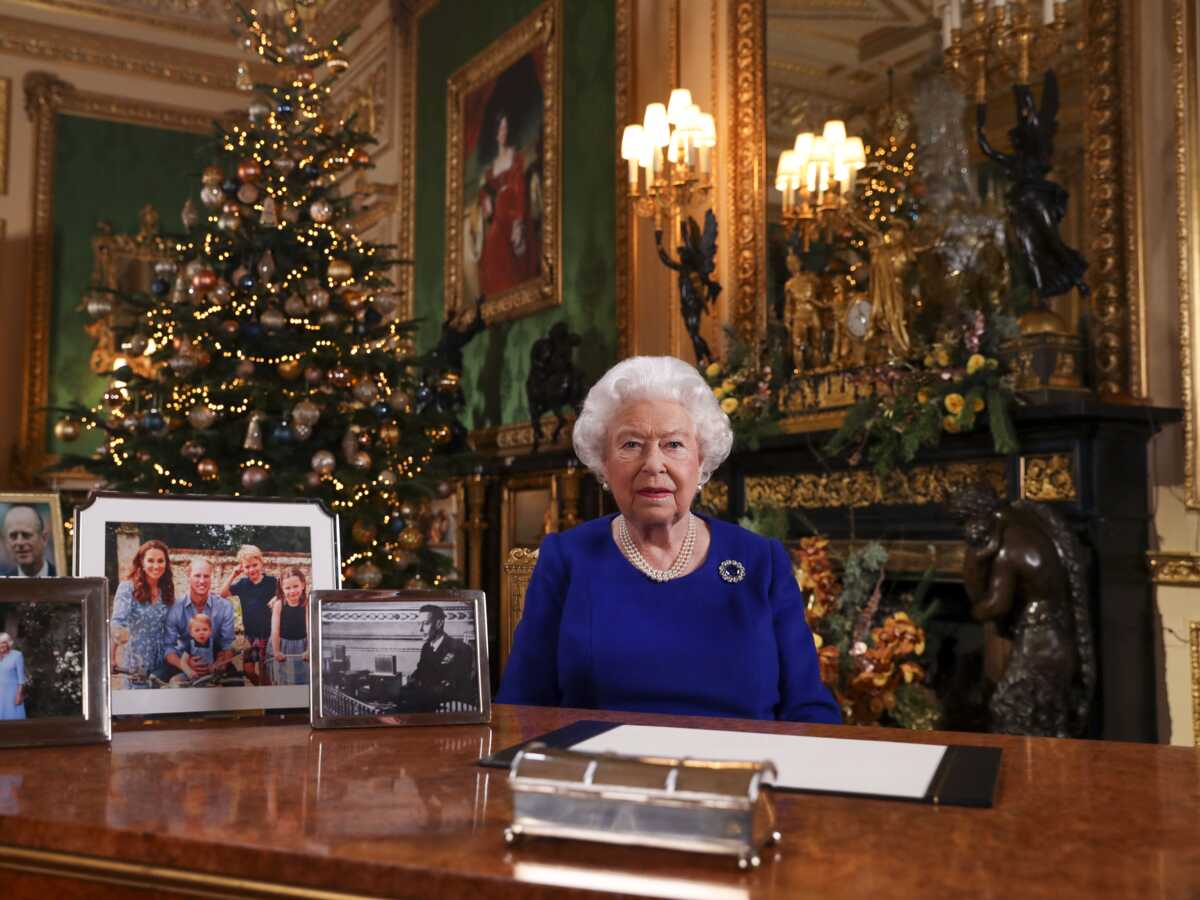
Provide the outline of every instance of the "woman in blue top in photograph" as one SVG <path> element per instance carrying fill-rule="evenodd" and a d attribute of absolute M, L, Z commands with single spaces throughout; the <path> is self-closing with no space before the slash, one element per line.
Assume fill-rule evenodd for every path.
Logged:
<path fill-rule="evenodd" d="M 838 707 L 820 681 L 814 641 L 805 619 L 805 605 L 785 547 L 737 526 L 690 511 L 698 489 L 728 456 L 733 428 L 697 369 L 673 357 L 635 357 L 616 364 L 590 391 L 574 428 L 574 451 L 612 494 L 620 512 L 544 538 L 496 701 L 506 703 L 798 721 L 841 723 Z"/>
<path fill-rule="evenodd" d="M 4 632 L 0 634 L 0 720 L 14 720 L 27 718 L 24 703 L 25 696 L 26 674 L 21 651 L 14 649 L 12 639 L 8 633 Z"/>
<path fill-rule="evenodd" d="M 166 618 L 175 599 L 173 578 L 168 547 L 160 540 L 149 540 L 142 544 L 135 553 L 127 579 L 120 582 L 115 593 L 113 611 L 111 619 L 112 665 L 128 675 L 142 676 L 154 673 L 163 666 L 166 647 Z M 144 688 L 149 686 L 141 676 L 114 682 L 114 687 Z"/>

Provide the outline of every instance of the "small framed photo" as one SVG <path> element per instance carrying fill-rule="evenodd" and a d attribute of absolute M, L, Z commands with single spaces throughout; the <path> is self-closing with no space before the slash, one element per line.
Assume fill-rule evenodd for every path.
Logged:
<path fill-rule="evenodd" d="M 490 721 L 491 707 L 484 594 L 479 591 L 449 590 L 417 591 L 319 591 L 314 593 L 310 613 L 314 665 L 311 689 L 311 720 L 314 728 L 484 723 Z"/>
<path fill-rule="evenodd" d="M 54 577 L 68 575 L 60 499 L 56 493 L 0 492 L 0 577 Z"/>
<path fill-rule="evenodd" d="M 102 578 L 75 578 L 57 577 L 34 580 L 13 578 L 0 581 L 0 747 L 106 742 L 110 739 L 109 694 L 107 652 L 106 580 Z"/>
<path fill-rule="evenodd" d="M 451 491 L 447 496 L 431 500 L 428 514 L 424 521 L 427 543 L 430 549 L 445 556 L 451 563 L 450 579 L 457 581 L 462 579 L 465 571 L 465 549 L 463 537 L 464 487 L 462 481 L 452 482 Z"/>
<path fill-rule="evenodd" d="M 308 604 L 313 591 L 340 587 L 337 518 L 315 501 L 191 496 L 156 497 L 100 492 L 76 512 L 75 574 L 108 577 L 113 715 L 137 715 L 305 708 L 309 700 Z"/>

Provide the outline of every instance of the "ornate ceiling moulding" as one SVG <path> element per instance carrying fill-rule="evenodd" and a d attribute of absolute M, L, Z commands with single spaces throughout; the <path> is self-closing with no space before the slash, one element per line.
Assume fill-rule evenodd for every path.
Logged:
<path fill-rule="evenodd" d="M 104 19 L 138 23 L 226 42 L 232 41 L 229 24 L 232 20 L 232 4 L 227 0 L 14 0 L 18 4 L 30 7 L 80 14 Z"/>
<path fill-rule="evenodd" d="M 959 490 L 985 481 L 1002 497 L 1007 492 L 1006 463 L 1002 458 L 988 461 L 912 467 L 905 471 L 896 470 L 881 480 L 873 471 L 863 469 L 818 473 L 747 476 L 744 483 L 746 506 L 772 505 L 787 508 L 828 509 L 885 506 L 941 504 Z"/>
<path fill-rule="evenodd" d="M 329 40 L 342 33 L 351 31 L 359 27 L 367 15 L 383 0 L 323 0 L 317 13 L 314 34 L 318 40 Z"/>
<path fill-rule="evenodd" d="M 0 16 L 0 51 L 49 62 L 64 62 L 116 71 L 122 74 L 223 91 L 234 92 L 237 58 L 221 57 L 180 49 L 171 49 L 145 42 L 108 36 L 6 16 Z M 263 80 L 268 80 L 267 68 L 255 65 L 254 74 Z"/>
<path fill-rule="evenodd" d="M 1200 554 L 1185 552 L 1148 552 L 1147 561 L 1153 581 L 1159 585 L 1200 587 Z"/>

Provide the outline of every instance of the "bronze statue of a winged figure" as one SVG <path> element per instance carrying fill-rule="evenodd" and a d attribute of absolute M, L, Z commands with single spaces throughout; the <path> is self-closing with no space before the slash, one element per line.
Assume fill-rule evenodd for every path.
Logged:
<path fill-rule="evenodd" d="M 661 228 L 655 231 L 656 244 L 661 261 L 669 268 L 679 273 L 679 289 L 681 312 L 692 343 L 698 364 L 703 366 L 714 360 L 711 350 L 700 332 L 701 316 L 718 297 L 723 287 L 713 277 L 717 247 L 717 220 L 711 209 L 706 212 L 703 232 L 695 220 L 689 216 L 681 225 L 681 244 L 677 249 L 678 261 L 672 259 L 663 245 Z"/>
<path fill-rule="evenodd" d="M 1030 84 L 1017 84 L 1013 86 L 1018 123 L 1008 132 L 1012 153 L 1004 153 L 993 148 L 985 135 L 986 104 L 977 105 L 977 139 L 982 152 L 1001 167 L 1010 183 L 1006 201 L 1011 233 L 1032 284 L 1041 300 L 1067 293 L 1074 287 L 1086 296 L 1089 291 L 1083 277 L 1088 265 L 1081 254 L 1063 241 L 1058 230 L 1065 214 L 1068 197 L 1066 190 L 1046 177 L 1052 167 L 1053 145 L 1059 101 L 1058 81 L 1052 69 L 1044 74 L 1041 108 L 1036 105 Z"/>

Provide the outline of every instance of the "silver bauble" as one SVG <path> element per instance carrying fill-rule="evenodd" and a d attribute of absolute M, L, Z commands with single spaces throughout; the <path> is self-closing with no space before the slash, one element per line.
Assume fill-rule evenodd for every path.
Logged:
<path fill-rule="evenodd" d="M 217 224 L 218 228 L 224 231 L 236 231 L 240 225 L 240 216 L 223 213 L 217 217 Z"/>
<path fill-rule="evenodd" d="M 323 199 L 319 199 L 310 204 L 309 211 L 312 220 L 318 223 L 326 223 L 333 217 L 333 207 L 329 202 Z"/>
<path fill-rule="evenodd" d="M 277 331 L 283 328 L 287 323 L 287 319 L 283 312 L 275 307 L 269 307 L 260 315 L 260 321 L 263 327 L 268 331 Z"/>
<path fill-rule="evenodd" d="M 289 317 L 299 317 L 305 314 L 307 308 L 302 298 L 298 294 L 292 293 L 286 300 L 284 306 L 284 310 Z"/>
<path fill-rule="evenodd" d="M 295 170 L 296 162 L 289 157 L 284 156 L 276 159 L 271 163 L 274 167 L 281 175 L 285 177 Z"/>
<path fill-rule="evenodd" d="M 87 299 L 85 306 L 87 313 L 94 318 L 99 318 L 109 315 L 113 309 L 113 302 L 112 298 L 107 296 L 97 295 Z"/>
<path fill-rule="evenodd" d="M 214 208 L 220 205 L 224 200 L 224 196 L 223 192 L 219 186 L 207 185 L 200 190 L 200 197 L 203 203 L 210 208 Z"/>
<path fill-rule="evenodd" d="M 311 466 L 312 470 L 322 475 L 327 475 L 335 471 L 337 465 L 335 455 L 328 450 L 322 449 L 313 454 L 311 461 Z"/>
<path fill-rule="evenodd" d="M 230 286 L 224 282 L 219 282 L 209 294 L 210 299 L 216 306 L 223 306 L 229 302 L 231 294 Z"/>
<path fill-rule="evenodd" d="M 190 410 L 188 414 L 188 419 L 191 425 L 198 430 L 204 430 L 212 426 L 215 421 L 217 416 L 215 411 L 208 404 L 201 403 Z"/>
<path fill-rule="evenodd" d="M 288 44 L 285 48 L 285 54 L 292 63 L 302 62 L 307 51 L 307 44 L 302 41 L 297 41 Z"/>
<path fill-rule="evenodd" d="M 250 122 L 254 124 L 258 124 L 265 120 L 269 114 L 270 108 L 266 103 L 260 100 L 256 100 L 249 105 L 248 110 Z"/>
<path fill-rule="evenodd" d="M 322 288 L 317 287 L 309 291 L 306 298 L 309 309 L 315 311 L 321 311 L 325 309 L 329 306 L 330 298 L 329 292 Z"/>
<path fill-rule="evenodd" d="M 160 259 L 154 265 L 154 271 L 156 276 L 165 279 L 171 279 L 176 273 L 178 269 L 177 263 L 173 260 L 169 259 Z"/>
<path fill-rule="evenodd" d="M 354 579 L 357 584 L 364 589 L 370 590 L 379 587 L 383 579 L 383 574 L 379 567 L 372 563 L 368 562 L 364 562 L 355 567 L 354 572 Z"/>
<path fill-rule="evenodd" d="M 309 439 L 313 433 L 313 429 L 311 425 L 303 425 L 299 423 L 293 423 L 292 430 L 296 440 L 301 442 Z"/>
<path fill-rule="evenodd" d="M 377 388 L 374 382 L 369 378 L 364 378 L 356 383 L 352 390 L 353 395 L 357 401 L 365 405 L 374 402 L 377 396 Z"/>
<path fill-rule="evenodd" d="M 316 404 L 307 399 L 299 401 L 293 408 L 292 413 L 292 418 L 297 424 L 311 426 L 315 425 L 320 416 L 320 409 Z"/>
<path fill-rule="evenodd" d="M 242 487 L 248 490 L 254 490 L 264 485 L 269 476 L 268 470 L 264 467 L 255 465 L 248 467 L 242 471 L 241 480 Z"/>
<path fill-rule="evenodd" d="M 237 197 L 239 201 L 245 204 L 252 204 L 258 199 L 259 193 L 257 186 L 248 182 L 241 185 L 237 192 Z"/>

